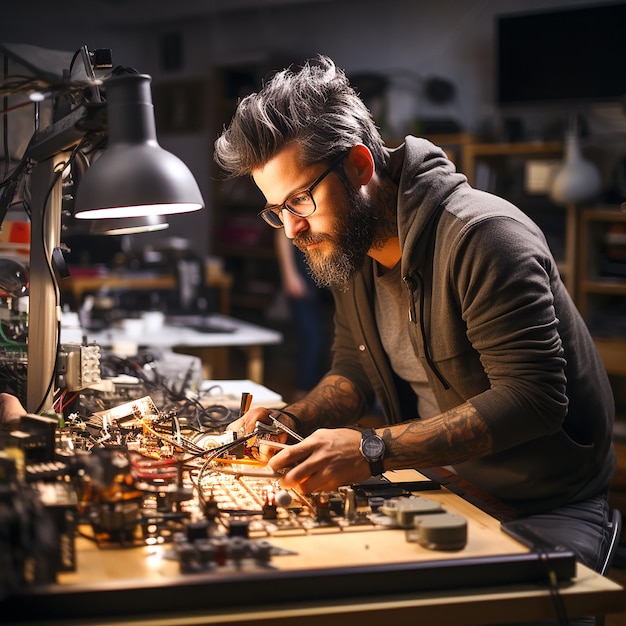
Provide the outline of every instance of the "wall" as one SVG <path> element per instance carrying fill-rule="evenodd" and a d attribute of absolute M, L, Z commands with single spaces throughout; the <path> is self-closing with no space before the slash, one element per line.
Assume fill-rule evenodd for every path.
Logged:
<path fill-rule="evenodd" d="M 473 132 L 497 131 L 499 118 L 492 104 L 494 67 L 493 27 L 495 14 L 554 7 L 593 4 L 586 0 L 430 0 L 410 2 L 403 0 L 377 0 L 257 1 L 251 9 L 226 10 L 227 3 L 219 3 L 205 16 L 161 19 L 160 2 L 153 2 L 154 9 L 136 22 L 134 14 L 124 12 L 125 2 L 70 2 L 70 10 L 52 12 L 49 1 L 34 0 L 28 3 L 18 3 L 0 23 L 0 41 L 30 43 L 43 47 L 73 50 L 86 43 L 90 49 L 101 47 L 112 48 L 115 62 L 153 75 L 153 84 L 199 78 L 210 89 L 210 68 L 219 64 L 258 59 L 277 54 L 293 62 L 321 53 L 328 54 L 349 73 L 371 71 L 391 73 L 397 76 L 389 108 L 389 132 L 400 135 L 409 128 L 415 117 L 434 113 L 415 91 L 415 77 L 439 76 L 453 82 L 459 95 L 446 110 L 435 111 L 457 119 L 464 129 Z M 160 143 L 183 159 L 196 175 L 208 203 L 211 197 L 210 167 L 212 141 L 209 120 L 204 119 L 205 128 L 199 132 L 160 134 Z M 172 218 L 168 235 L 189 236 L 198 251 L 210 251 L 210 206 L 209 211 Z M 181 35 L 181 67 L 174 71 L 164 70 L 160 55 L 163 38 L 172 34 Z M 182 11 L 195 3 L 179 2 Z M 127 14 L 128 25 L 119 25 Z"/>

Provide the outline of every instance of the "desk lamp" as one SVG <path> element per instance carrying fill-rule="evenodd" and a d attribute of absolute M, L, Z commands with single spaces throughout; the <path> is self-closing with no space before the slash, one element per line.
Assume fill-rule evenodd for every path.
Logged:
<path fill-rule="evenodd" d="M 187 212 L 199 210 L 204 204 L 198 185 L 186 165 L 177 157 L 161 148 L 156 140 L 156 127 L 150 89 L 150 77 L 142 74 L 123 74 L 105 80 L 107 105 L 108 149 L 87 169 L 80 182 L 75 198 L 74 217 L 78 219 L 124 218 Z"/>
<path fill-rule="evenodd" d="M 108 148 L 86 170 L 79 183 L 75 200 L 75 217 L 79 219 L 130 218 L 194 211 L 203 208 L 204 203 L 196 181 L 181 160 L 161 148 L 157 142 L 149 75 L 127 73 L 104 79 Z M 36 163 L 32 175 L 32 196 L 27 401 L 27 411 L 36 412 L 52 407 L 56 357 L 60 334 L 60 314 L 56 259 L 60 252 L 60 231 L 62 202 L 61 175 L 68 162 L 66 153 L 77 146 L 89 132 L 103 132 L 103 127 L 98 128 L 98 115 L 93 116 L 93 108 L 83 104 L 34 137 L 28 151 L 28 157 Z"/>
<path fill-rule="evenodd" d="M 164 230 L 168 228 L 169 224 L 163 215 L 149 215 L 147 216 L 124 218 L 109 218 L 93 220 L 90 227 L 90 234 L 95 235 L 126 235 Z"/>

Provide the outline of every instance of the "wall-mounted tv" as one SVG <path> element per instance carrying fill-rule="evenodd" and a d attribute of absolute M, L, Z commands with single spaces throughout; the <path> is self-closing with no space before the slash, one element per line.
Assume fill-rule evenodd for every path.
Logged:
<path fill-rule="evenodd" d="M 615 4 L 589 5 L 573 8 L 527 13 L 503 14 L 496 17 L 496 101 L 500 106 L 537 104 L 547 105 L 618 101 L 626 96 L 626 3 Z"/>

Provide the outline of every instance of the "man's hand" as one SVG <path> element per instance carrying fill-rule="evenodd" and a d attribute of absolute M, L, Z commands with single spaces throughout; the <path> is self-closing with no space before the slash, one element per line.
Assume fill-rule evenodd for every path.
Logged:
<path fill-rule="evenodd" d="M 266 463 L 277 452 L 277 447 L 270 445 L 264 445 L 264 440 L 268 440 L 284 444 L 288 441 L 290 436 L 287 431 L 279 430 L 275 428 L 275 422 L 277 421 L 283 424 L 290 430 L 294 432 L 295 425 L 289 416 L 281 413 L 278 409 L 272 410 L 258 407 L 247 412 L 242 416 L 228 425 L 227 429 L 235 432 L 238 438 L 242 438 L 247 434 L 254 432 L 258 423 L 266 424 L 273 430 L 277 430 L 277 432 L 267 432 L 263 433 L 254 441 L 254 445 L 258 448 L 258 452 L 260 460 Z"/>
<path fill-rule="evenodd" d="M 361 481 L 370 477 L 370 467 L 360 452 L 361 434 L 358 430 L 343 428 L 319 429 L 299 443 L 281 450 L 269 460 L 268 466 L 275 471 L 287 471 L 281 479 L 281 484 L 287 488 L 297 488 L 305 494 L 321 491 L 332 491 L 343 485 Z"/>
<path fill-rule="evenodd" d="M 295 431 L 296 425 L 288 415 L 284 414 L 278 409 L 273 410 L 261 407 L 257 407 L 246 412 L 243 416 L 232 422 L 227 426 L 227 430 L 231 430 L 236 432 L 240 436 L 251 433 L 255 430 L 257 422 L 271 425 L 274 421 L 270 418 L 270 414 L 277 420 L 287 426 L 290 430 Z M 284 442 L 288 440 L 288 435 L 284 433 L 272 437 L 274 440 Z"/>
<path fill-rule="evenodd" d="M 0 393 L 0 426 L 4 429 L 10 430 L 18 427 L 20 422 L 21 417 L 27 414 L 26 409 L 21 404 L 17 397 L 7 393 Z"/>

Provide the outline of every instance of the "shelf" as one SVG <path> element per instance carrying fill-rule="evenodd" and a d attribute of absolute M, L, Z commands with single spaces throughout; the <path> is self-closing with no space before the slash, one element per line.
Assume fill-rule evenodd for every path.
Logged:
<path fill-rule="evenodd" d="M 606 279 L 599 278 L 595 279 L 582 279 L 579 284 L 579 289 L 587 293 L 614 295 L 626 295 L 626 280 L 614 279 L 616 278 Z"/>
<path fill-rule="evenodd" d="M 613 224 L 626 222 L 626 213 L 617 208 L 605 207 L 583 209 L 580 213 L 580 222 L 579 226 L 580 238 L 577 255 L 579 260 L 578 303 L 581 313 L 585 316 L 592 305 L 589 295 L 626 296 L 626 280 L 619 276 L 603 275 L 603 270 L 607 267 L 602 263 L 603 257 L 601 251 L 608 228 Z"/>
<path fill-rule="evenodd" d="M 563 149 L 563 143 L 558 141 L 549 142 L 538 141 L 534 142 L 519 142 L 497 143 L 467 143 L 465 148 L 466 152 L 476 156 L 481 156 L 522 155 L 536 154 L 541 155 L 561 152 Z"/>
<path fill-rule="evenodd" d="M 577 304 L 580 312 L 592 330 L 608 336 L 593 336 L 607 371 L 610 375 L 626 376 L 626 339 L 621 332 L 625 327 L 622 312 L 626 306 L 626 301 L 622 300 L 626 295 L 626 280 L 616 276 L 601 276 L 599 272 L 602 267 L 603 247 L 607 230 L 617 222 L 626 222 L 626 213 L 615 207 L 584 208 L 580 213 L 580 222 L 579 226 L 580 238 L 578 249 L 579 272 Z"/>
<path fill-rule="evenodd" d="M 467 143 L 462 146 L 462 161 L 463 171 L 472 185 L 493 193 L 513 203 L 533 219 L 543 231 L 557 262 L 557 266 L 564 282 L 573 298 L 576 294 L 576 261 L 578 214 L 576 205 L 559 206 L 552 202 L 546 193 L 529 192 L 525 184 L 524 171 L 528 160 L 533 158 L 560 159 L 564 150 L 562 142 L 539 142 L 488 143 Z"/>
<path fill-rule="evenodd" d="M 626 222 L 626 210 L 623 210 L 617 207 L 604 207 L 586 208 L 581 217 L 586 221 L 595 221 L 618 222 Z"/>
<path fill-rule="evenodd" d="M 88 275 L 74 275 L 60 282 L 60 289 L 62 293 L 70 296 L 74 307 L 80 307 L 86 294 L 98 292 L 103 290 L 112 291 L 147 291 L 174 290 L 177 286 L 177 280 L 175 274 L 155 274 L 151 272 L 121 273 L 111 272 L 106 274 Z M 228 273 L 223 272 L 207 271 L 205 278 L 205 287 L 218 289 L 219 294 L 219 311 L 226 315 L 230 314 L 230 302 L 233 277 Z"/>
<path fill-rule="evenodd" d="M 562 142 L 541 142 L 536 142 L 487 143 L 467 143 L 462 146 L 462 164 L 463 170 L 469 180 L 470 184 L 475 185 L 476 179 L 476 162 L 481 159 L 490 159 L 494 157 L 512 157 L 519 156 L 528 158 L 533 156 L 544 157 L 552 156 L 555 157 L 561 157 L 563 150 L 563 146 Z"/>
<path fill-rule="evenodd" d="M 626 338 L 596 338 L 594 340 L 606 369 L 607 373 L 620 376 L 626 376 Z"/>

